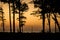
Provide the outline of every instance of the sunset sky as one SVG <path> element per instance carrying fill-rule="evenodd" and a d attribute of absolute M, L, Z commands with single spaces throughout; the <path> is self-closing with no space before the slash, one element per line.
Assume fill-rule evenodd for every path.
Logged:
<path fill-rule="evenodd" d="M 24 0 L 22 1 L 27 3 L 29 8 L 27 12 L 24 12 L 24 16 L 28 18 L 24 20 L 26 20 L 25 26 L 23 28 L 25 33 L 26 32 L 32 32 L 31 28 L 32 29 L 33 26 L 33 32 L 40 32 L 42 29 L 42 19 L 39 18 L 41 17 L 37 17 L 29 14 L 33 13 L 31 12 L 37 10 L 39 8 L 34 8 L 34 4 L 29 4 L 30 1 L 33 1 L 31 0 Z M 9 11 L 8 7 L 9 7 L 7 3 L 5 4 L 1 3 L 3 4 L 1 5 L 3 9 L 3 11 L 6 13 L 4 15 L 6 20 L 5 23 L 5 31 L 8 32 L 9 32 Z M 51 17 L 51 29 L 53 33 L 55 29 L 53 28 L 55 28 L 54 25 L 55 25 L 53 19 Z M 47 26 L 48 23 L 46 18 L 45 26 L 46 24 L 45 28 L 47 32 L 49 29 L 48 24 Z M 16 32 L 19 27 L 18 25 L 20 25 L 18 23 L 20 22 L 16 20 L 16 21 L 15 25 L 16 23 Z M 0 20 L 0 31 L 2 31 L 1 22 Z M 13 23 L 13 15 L 11 16 L 12 20 L 12 25 Z M 18 14 L 16 14 L 15 18 L 16 16 L 16 19 L 18 18 Z M 60 20 L 58 17 L 59 20 L 58 21 Z M 57 28 L 57 30 L 58 30 L 58 29 Z"/>

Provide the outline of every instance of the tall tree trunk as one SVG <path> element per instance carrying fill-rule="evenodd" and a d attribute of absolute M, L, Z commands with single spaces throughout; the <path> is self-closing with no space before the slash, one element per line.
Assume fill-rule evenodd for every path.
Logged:
<path fill-rule="evenodd" d="M 20 21 L 20 14 L 21 16 L 20 9 L 20 4 L 19 7 L 19 30 L 21 34 L 21 30 Z M 19 1 L 20 3 L 20 0 Z"/>
<path fill-rule="evenodd" d="M 4 23 L 4 16 L 2 12 L 2 22 L 3 26 L 2 24 L 3 28 L 3 32 L 5 32 Z"/>
<path fill-rule="evenodd" d="M 15 32 L 15 9 L 14 0 L 13 1 L 13 32 Z"/>
<path fill-rule="evenodd" d="M 48 15 L 48 20 L 49 28 L 49 32 L 51 32 L 50 21 L 50 12 Z"/>
<path fill-rule="evenodd" d="M 45 31 L 45 11 L 44 4 L 44 0 L 42 0 L 42 9 L 44 10 L 42 10 L 43 22 L 43 34 Z"/>
<path fill-rule="evenodd" d="M 42 30 L 44 34 L 45 30 L 45 14 L 43 12 L 43 30 Z"/>
<path fill-rule="evenodd" d="M 55 34 L 56 32 L 56 21 L 55 22 Z M 55 17 L 56 20 L 56 15 L 56 13 L 54 17 Z"/>
<path fill-rule="evenodd" d="M 10 32 L 12 32 L 12 28 L 11 21 L 11 14 L 10 5 L 10 1 L 9 3 L 9 15 L 10 27 Z"/>
<path fill-rule="evenodd" d="M 19 11 L 19 32 L 21 32 L 20 20 L 20 8 Z"/>

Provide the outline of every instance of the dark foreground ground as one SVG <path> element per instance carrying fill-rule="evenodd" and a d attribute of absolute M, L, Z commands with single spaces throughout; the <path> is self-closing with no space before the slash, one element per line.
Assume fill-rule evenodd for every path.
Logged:
<path fill-rule="evenodd" d="M 0 33 L 0 39 L 3 40 L 1 39 L 8 40 L 13 40 L 11 39 L 20 40 L 60 40 L 60 33 Z"/>

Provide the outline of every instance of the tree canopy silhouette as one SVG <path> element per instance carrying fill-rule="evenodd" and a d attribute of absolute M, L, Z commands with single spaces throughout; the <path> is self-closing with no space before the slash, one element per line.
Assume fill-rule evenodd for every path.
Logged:
<path fill-rule="evenodd" d="M 52 12 L 55 18 L 52 20 L 56 21 L 56 23 L 58 26 L 59 31 L 60 31 L 60 27 L 58 21 L 57 22 L 57 17 L 55 17 L 56 15 L 55 14 L 59 13 L 60 15 L 60 10 L 59 12 L 60 8 L 60 4 L 59 6 L 60 1 L 58 0 L 33 0 L 34 6 L 35 8 L 38 7 L 43 10 L 38 12 L 41 13 L 40 17 L 42 14 L 43 24 L 43 33 L 45 29 L 45 14 L 50 14 L 46 16 L 48 16 L 49 28 L 50 26 L 50 15 Z M 30 3 L 31 3 L 31 2 L 30 1 Z M 51 29 L 50 28 L 50 30 L 51 30 Z"/>
<path fill-rule="evenodd" d="M 24 26 L 24 24 L 26 21 L 23 21 L 23 19 L 26 19 L 26 17 L 23 16 L 24 13 L 23 13 L 24 11 L 28 10 L 28 5 L 25 3 L 22 4 L 20 3 L 20 4 L 17 2 L 17 4 L 16 5 L 17 7 L 16 8 L 19 10 L 19 18 L 16 19 L 19 19 L 19 30 L 20 32 L 23 32 L 23 26 Z M 18 5 L 19 4 L 19 5 Z M 19 6 L 20 5 L 20 6 Z M 22 28 L 22 29 L 21 28 Z M 21 30 L 22 30 L 22 31 Z"/>
<path fill-rule="evenodd" d="M 8 3 L 9 4 L 9 17 L 10 19 L 9 19 L 10 20 L 10 32 L 12 30 L 11 28 L 11 11 L 10 11 L 10 2 L 13 5 L 11 7 L 12 7 L 12 11 L 13 11 L 13 32 L 15 32 L 15 14 L 19 14 L 19 18 L 18 19 L 19 19 L 19 29 L 21 25 L 23 26 L 23 22 L 26 22 L 21 20 L 21 19 L 26 19 L 26 17 L 23 16 L 23 13 L 20 13 L 25 11 L 28 10 L 28 5 L 25 3 L 24 4 L 21 4 L 21 0 L 0 0 L 1 2 L 3 2 L 3 3 Z M 17 11 L 17 10 L 19 10 Z M 21 20 L 21 21 L 20 20 Z"/>

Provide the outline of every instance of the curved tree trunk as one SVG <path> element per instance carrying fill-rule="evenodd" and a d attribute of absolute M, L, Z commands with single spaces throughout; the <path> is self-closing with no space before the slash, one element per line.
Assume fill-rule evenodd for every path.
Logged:
<path fill-rule="evenodd" d="M 56 20 L 55 22 L 55 34 L 56 32 Z M 55 18 L 57 17 L 55 16 L 54 16 Z"/>
<path fill-rule="evenodd" d="M 55 23 L 55 34 L 56 32 L 56 21 Z"/>
<path fill-rule="evenodd" d="M 53 19 L 57 25 L 60 33 L 60 26 L 57 19 L 56 14 L 53 14 L 55 18 L 53 18 Z"/>
<path fill-rule="evenodd" d="M 48 20 L 49 28 L 49 32 L 51 32 L 50 21 L 50 13 L 46 15 L 48 15 Z"/>

